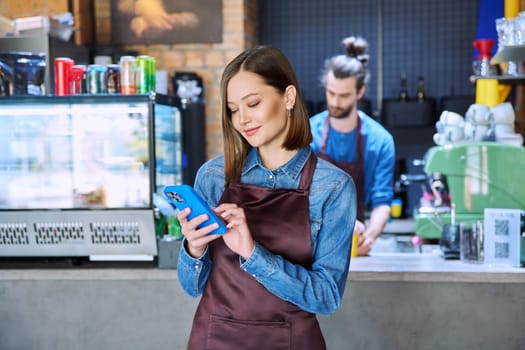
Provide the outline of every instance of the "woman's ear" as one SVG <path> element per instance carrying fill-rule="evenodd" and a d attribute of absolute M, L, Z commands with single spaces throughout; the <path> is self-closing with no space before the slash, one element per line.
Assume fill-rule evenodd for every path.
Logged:
<path fill-rule="evenodd" d="M 293 109 L 293 108 L 295 104 L 297 93 L 296 87 L 294 85 L 290 85 L 286 88 L 285 93 L 285 99 L 286 109 L 290 110 Z"/>

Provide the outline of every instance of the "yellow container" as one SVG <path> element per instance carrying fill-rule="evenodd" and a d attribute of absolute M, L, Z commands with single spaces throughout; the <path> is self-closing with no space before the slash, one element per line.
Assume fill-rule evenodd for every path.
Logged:
<path fill-rule="evenodd" d="M 504 85 L 499 83 L 497 79 L 478 79 L 476 82 L 476 103 L 485 105 L 491 108 L 505 101 L 510 93 L 511 87 L 510 85 Z"/>
<path fill-rule="evenodd" d="M 399 199 L 394 199 L 391 204 L 391 214 L 392 218 L 397 218 L 401 217 L 402 213 L 402 201 Z"/>
<path fill-rule="evenodd" d="M 357 246 L 360 235 L 361 234 L 354 233 L 352 237 L 352 238 L 351 257 L 353 258 L 358 256 L 357 250 Z"/>
<path fill-rule="evenodd" d="M 507 18 L 512 18 L 516 17 L 520 10 L 520 1 L 518 0 L 504 0 L 504 16 Z"/>

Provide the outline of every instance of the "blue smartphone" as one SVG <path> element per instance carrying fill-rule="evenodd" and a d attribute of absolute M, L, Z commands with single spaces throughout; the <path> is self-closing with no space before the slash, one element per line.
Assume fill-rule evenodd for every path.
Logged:
<path fill-rule="evenodd" d="M 227 232 L 227 228 L 223 221 L 222 221 L 202 198 L 190 185 L 171 185 L 164 188 L 163 192 L 168 201 L 180 211 L 188 207 L 191 208 L 191 212 L 187 219 L 191 219 L 202 214 L 207 214 L 209 218 L 197 227 L 200 228 L 207 226 L 214 223 L 216 223 L 220 226 L 209 234 L 223 234 Z"/>

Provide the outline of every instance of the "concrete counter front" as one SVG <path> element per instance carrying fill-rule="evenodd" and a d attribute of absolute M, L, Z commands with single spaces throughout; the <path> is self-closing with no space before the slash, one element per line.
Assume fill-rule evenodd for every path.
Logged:
<path fill-rule="evenodd" d="M 525 334 L 522 329 L 525 322 L 525 269 L 492 267 L 445 260 L 433 254 L 378 254 L 374 256 L 354 259 L 351 264 L 349 280 L 341 308 L 335 315 L 319 317 L 329 350 L 364 349 L 476 349 L 525 349 Z M 0 269 L 0 350 L 123 349 L 129 350 L 162 349 L 177 350 L 184 349 L 198 299 L 191 298 L 184 294 L 179 285 L 175 270 L 141 269 L 70 268 L 64 269 Z"/>

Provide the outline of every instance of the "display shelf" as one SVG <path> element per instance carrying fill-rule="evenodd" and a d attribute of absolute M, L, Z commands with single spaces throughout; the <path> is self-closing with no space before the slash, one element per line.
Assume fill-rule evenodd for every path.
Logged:
<path fill-rule="evenodd" d="M 481 76 L 471 75 L 469 80 L 473 83 L 480 79 L 495 79 L 499 81 L 499 82 L 512 84 L 512 83 L 524 81 L 525 79 L 525 74 L 519 74 L 515 75 L 499 75 Z"/>
<path fill-rule="evenodd" d="M 491 59 L 490 64 L 496 64 L 503 63 L 511 61 L 519 61 L 517 62 L 525 61 L 525 45 L 515 45 L 511 46 L 504 46 L 502 50 L 496 53 L 496 55 Z M 496 79 L 500 82 L 505 83 L 510 83 L 519 82 L 525 80 L 525 74 L 521 73 L 520 74 L 508 75 L 491 75 L 485 76 L 471 75 L 469 80 L 473 83 L 480 79 Z"/>
<path fill-rule="evenodd" d="M 502 50 L 498 51 L 495 56 L 491 60 L 490 64 L 495 64 L 512 61 L 525 61 L 525 45 L 507 45 L 502 48 Z"/>

